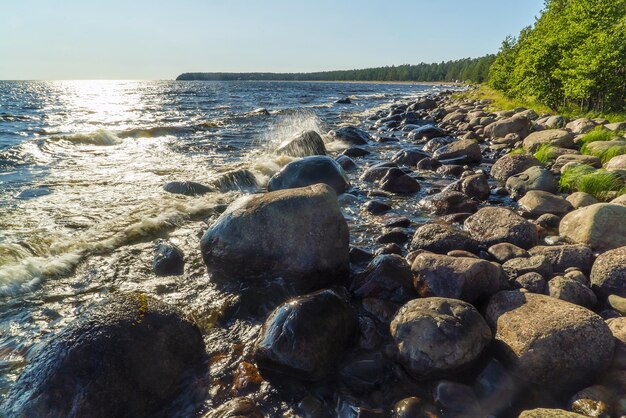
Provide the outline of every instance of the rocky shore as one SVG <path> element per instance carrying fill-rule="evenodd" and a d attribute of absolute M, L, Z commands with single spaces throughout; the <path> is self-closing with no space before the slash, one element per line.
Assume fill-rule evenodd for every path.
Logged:
<path fill-rule="evenodd" d="M 115 293 L 61 333 L 35 357 L 11 390 L 1 410 L 9 417 L 304 417 L 308 418 L 535 417 L 626 417 L 626 156 L 626 124 L 539 114 L 530 109 L 494 112 L 487 103 L 447 93 L 395 104 L 368 117 L 360 126 L 341 126 L 329 132 L 303 131 L 274 150 L 288 162 L 263 185 L 248 169 L 226 175 L 230 182 L 253 191 L 215 210 L 196 241 L 203 271 L 229 302 L 214 318 L 201 318 L 140 293 Z M 188 268 L 181 250 L 167 242 L 157 242 L 152 270 L 156 276 L 180 275 Z M 168 183 L 166 191 L 196 196 L 222 189 L 223 184 Z M 595 179 L 580 181 L 585 176 L 609 177 L 609 187 L 588 187 Z"/>

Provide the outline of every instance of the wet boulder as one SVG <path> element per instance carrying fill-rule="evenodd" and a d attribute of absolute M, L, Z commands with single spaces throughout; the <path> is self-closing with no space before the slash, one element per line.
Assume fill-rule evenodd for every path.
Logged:
<path fill-rule="evenodd" d="M 540 166 L 541 163 L 533 156 L 529 155 L 525 155 L 507 154 L 497 160 L 493 165 L 490 173 L 492 177 L 501 182 L 505 183 L 509 177 L 523 172 L 529 168 L 535 166 Z"/>
<path fill-rule="evenodd" d="M 259 185 L 256 176 L 250 170 L 244 169 L 239 169 L 222 174 L 212 182 L 212 185 L 222 192 L 224 193 L 230 191 L 242 191 L 253 192 L 257 190 Z"/>
<path fill-rule="evenodd" d="M 381 180 L 387 173 L 391 168 L 398 168 L 397 164 L 393 163 L 380 163 L 374 165 L 370 167 L 360 176 L 360 180 L 367 182 L 373 182 Z"/>
<path fill-rule="evenodd" d="M 253 196 L 245 196 L 233 202 L 205 233 L 201 241 L 201 249 L 204 261 L 212 277 L 223 280 L 254 281 L 282 277 L 305 288 L 318 288 L 346 277 L 349 270 L 349 234 L 347 224 L 339 208 L 336 195 L 330 187 L 323 183 L 303 188 L 281 190 Z"/>
<path fill-rule="evenodd" d="M 422 297 L 438 296 L 459 299 L 472 303 L 489 296 L 507 287 L 504 272 L 500 266 L 482 259 L 467 257 L 455 257 L 430 253 L 421 253 L 413 261 L 411 268 L 415 288 Z"/>
<path fill-rule="evenodd" d="M 472 198 L 475 198 L 479 200 L 486 200 L 490 195 L 490 188 L 486 177 L 482 174 L 474 174 L 462 178 L 447 186 L 445 190 L 452 190 L 461 192 Z"/>
<path fill-rule="evenodd" d="M 418 202 L 418 208 L 437 215 L 441 215 L 455 213 L 472 213 L 476 211 L 478 207 L 478 203 L 463 193 L 454 191 L 444 191 L 428 196 L 422 199 Z"/>
<path fill-rule="evenodd" d="M 482 159 L 481 149 L 477 142 L 469 139 L 462 139 L 443 146 L 439 148 L 433 153 L 433 157 L 439 161 L 453 160 L 457 164 L 469 164 L 480 163 Z"/>
<path fill-rule="evenodd" d="M 326 150 L 324 142 L 321 136 L 315 131 L 309 130 L 311 131 L 303 131 L 295 135 L 291 138 L 282 142 L 278 147 L 275 152 L 280 155 L 287 155 L 293 157 L 303 157 L 315 155 L 326 155 Z"/>
<path fill-rule="evenodd" d="M 477 253 L 479 249 L 479 245 L 477 241 L 464 232 L 447 225 L 434 223 L 422 225 L 418 228 L 414 234 L 410 246 L 410 250 L 423 250 L 441 254 L 445 254 L 454 250 L 462 250 L 469 251 L 473 253 Z"/>
<path fill-rule="evenodd" d="M 434 99 L 426 97 L 418 99 L 415 103 L 414 103 L 409 106 L 408 109 L 413 111 L 418 110 L 429 110 L 434 109 L 437 107 L 437 103 Z"/>
<path fill-rule="evenodd" d="M 279 306 L 271 313 L 264 323 L 260 337 L 255 346 L 255 358 L 261 370 L 282 374 L 309 381 L 321 380 L 333 372 L 337 361 L 345 349 L 351 344 L 357 328 L 357 322 L 353 310 L 340 294 L 332 290 L 324 290 L 298 297 Z"/>
<path fill-rule="evenodd" d="M 559 234 L 569 242 L 585 244 L 596 250 L 604 251 L 622 246 L 626 246 L 626 213 L 626 206 L 609 203 L 598 203 L 578 209 L 567 214 L 561 221 L 559 227 Z"/>
<path fill-rule="evenodd" d="M 170 193 L 176 194 L 180 194 L 188 196 L 195 196 L 202 195 L 217 191 L 213 188 L 199 183 L 187 181 L 174 181 L 167 183 L 163 186 L 164 190 Z"/>
<path fill-rule="evenodd" d="M 431 124 L 429 124 L 420 127 L 408 133 L 408 139 L 413 140 L 429 140 L 433 138 L 445 136 L 445 132 L 442 129 Z"/>
<path fill-rule="evenodd" d="M 380 188 L 385 191 L 398 194 L 409 194 L 418 192 L 421 188 L 421 187 L 417 180 L 401 170 L 397 168 L 390 168 L 380 182 Z"/>
<path fill-rule="evenodd" d="M 403 303 L 418 296 L 413 287 L 413 278 L 410 267 L 404 258 L 398 255 L 392 254 L 386 254 L 378 256 L 372 260 L 364 272 L 356 275 L 353 279 L 350 290 L 356 296 L 361 298 L 374 297 L 394 302 Z"/>
<path fill-rule="evenodd" d="M 509 177 L 506 182 L 506 187 L 512 197 L 518 199 L 525 195 L 528 191 L 535 190 L 543 191 L 551 193 L 556 193 L 558 190 L 558 182 L 550 170 L 536 166 L 535 166 L 528 169 L 523 172 Z"/>
<path fill-rule="evenodd" d="M 523 249 L 527 249 L 536 245 L 538 241 L 538 234 L 536 226 L 526 220 L 509 209 L 500 207 L 484 207 L 467 219 L 464 224 L 465 230 L 475 239 L 484 245 L 488 247 L 495 244 L 507 242 L 515 245 Z"/>
<path fill-rule="evenodd" d="M 215 409 L 206 414 L 201 418 L 264 418 L 264 415 L 260 408 L 251 399 L 244 397 L 232 399 L 220 405 Z"/>
<path fill-rule="evenodd" d="M 471 304 L 455 299 L 432 297 L 412 300 L 400 308 L 390 325 L 390 331 L 397 348 L 397 359 L 415 378 L 422 379 L 442 376 L 458 370 L 474 361 L 491 341 L 493 335 L 480 313 Z"/>
<path fill-rule="evenodd" d="M 353 126 L 348 126 L 329 131 L 328 136 L 333 140 L 342 142 L 353 145 L 364 145 L 369 143 L 371 139 L 370 135 L 365 131 Z"/>
<path fill-rule="evenodd" d="M 156 276 L 173 276 L 182 275 L 184 272 L 184 266 L 185 264 L 183 252 L 176 246 L 168 242 L 159 240 L 155 246 L 152 268 Z"/>
<path fill-rule="evenodd" d="M 112 295 L 106 300 L 90 308 L 85 315 L 45 344 L 13 386 L 3 407 L 6 416 L 75 418 L 82 417 L 102 418 L 128 416 L 137 417 L 152 417 L 166 409 L 185 389 L 190 381 L 201 376 L 204 368 L 205 346 L 199 328 L 171 306 L 139 293 Z"/>
<path fill-rule="evenodd" d="M 320 183 L 326 184 L 333 188 L 337 194 L 344 193 L 350 185 L 349 181 L 344 171 L 337 161 L 327 156 L 311 156 L 290 162 L 277 173 L 272 176 L 268 184 L 268 191 L 298 188 Z"/>
<path fill-rule="evenodd" d="M 359 167 L 358 166 L 353 159 L 345 155 L 339 155 L 336 159 L 337 162 L 341 167 L 344 171 L 351 171 L 355 170 Z"/>
<path fill-rule="evenodd" d="M 592 287 L 600 297 L 606 297 L 613 293 L 621 297 L 626 297 L 626 245 L 606 252 L 600 255 L 595 261 L 591 270 L 590 276 Z"/>
<path fill-rule="evenodd" d="M 495 334 L 497 347 L 508 369 L 523 381 L 547 391 L 568 392 L 589 384 L 607 368 L 612 358 L 614 343 L 610 329 L 601 317 L 585 308 L 548 296 L 518 291 L 503 291 L 493 296 L 489 302 L 486 312 L 487 321 Z"/>
<path fill-rule="evenodd" d="M 425 158 L 429 158 L 430 156 L 429 154 L 423 151 L 415 149 L 406 149 L 398 152 L 392 157 L 391 161 L 399 165 L 403 165 L 413 167 L 417 165 L 419 161 Z"/>

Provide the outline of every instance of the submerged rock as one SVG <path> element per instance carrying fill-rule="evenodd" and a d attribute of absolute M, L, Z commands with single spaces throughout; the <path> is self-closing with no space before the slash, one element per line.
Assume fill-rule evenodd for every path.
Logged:
<path fill-rule="evenodd" d="M 152 417 L 160 413 L 184 391 L 189 379 L 197 378 L 203 370 L 205 348 L 201 333 L 197 326 L 182 316 L 180 312 L 164 303 L 139 293 L 112 295 L 109 299 L 90 308 L 85 316 L 62 332 L 42 348 L 14 385 L 2 409 L 8 416 L 73 418 L 86 417 L 103 418 L 127 416 L 138 417 Z"/>
<path fill-rule="evenodd" d="M 333 159 L 327 156 L 311 156 L 290 162 L 270 179 L 268 185 L 268 191 L 273 191 L 285 189 L 290 189 L 308 186 L 320 183 L 326 184 L 333 188 L 338 195 L 345 192 L 350 185 L 349 181 L 345 173 L 339 164 Z"/>
<path fill-rule="evenodd" d="M 170 193 L 176 194 L 180 194 L 190 196 L 195 196 L 202 195 L 217 191 L 213 188 L 199 183 L 194 182 L 184 181 L 175 181 L 173 182 L 169 182 L 164 185 L 164 190 Z"/>
<path fill-rule="evenodd" d="M 349 270 L 349 234 L 346 222 L 338 206 L 336 194 L 328 185 L 318 184 L 303 188 L 282 190 L 259 195 L 243 197 L 233 202 L 206 232 L 201 241 L 201 249 L 204 261 L 210 274 L 217 279 L 247 281 L 253 281 L 281 277 L 309 289 L 316 288 L 345 278 Z"/>
<path fill-rule="evenodd" d="M 353 281 L 351 287 L 351 291 L 359 298 L 374 297 L 395 302 L 403 303 L 417 296 L 413 286 L 413 278 L 410 267 L 404 258 L 398 255 L 392 254 L 378 255 L 368 266 L 364 272 L 356 276 Z"/>
<path fill-rule="evenodd" d="M 250 171 L 246 169 L 240 169 L 224 173 L 211 183 L 214 186 L 222 192 L 234 191 L 235 190 L 252 192 L 256 191 L 259 185 L 258 184 L 256 176 Z"/>
<path fill-rule="evenodd" d="M 485 321 L 478 311 L 470 304 L 459 300 L 434 297 L 413 300 L 401 307 L 391 323 L 390 331 L 398 350 L 397 359 L 414 377 L 420 379 L 444 376 L 474 361 L 491 341 L 492 335 Z"/>
<path fill-rule="evenodd" d="M 278 154 L 288 155 L 294 157 L 303 157 L 315 155 L 326 155 L 326 149 L 322 138 L 316 131 L 304 131 L 295 135 L 294 137 L 283 142 L 279 145 L 275 152 Z"/>
<path fill-rule="evenodd" d="M 602 318 L 585 308 L 547 296 L 517 291 L 503 291 L 493 296 L 489 302 L 486 313 L 486 319 L 494 332 L 498 348 L 509 369 L 521 380 L 551 392 L 565 393 L 590 383 L 608 367 L 613 353 L 614 345 L 613 337 L 610 330 Z"/>
<path fill-rule="evenodd" d="M 255 357 L 260 369 L 312 381 L 321 380 L 334 370 L 335 362 L 352 341 L 357 327 L 356 318 L 352 309 L 334 290 L 323 290 L 299 297 L 285 303 L 274 310 L 264 323 L 260 338 L 255 347 Z"/>
<path fill-rule="evenodd" d="M 406 194 L 415 193 L 421 189 L 421 187 L 417 181 L 412 177 L 408 175 L 398 168 L 390 168 L 380 182 L 380 186 L 382 190 L 399 194 Z"/>
<path fill-rule="evenodd" d="M 166 276 L 183 275 L 185 262 L 183 253 L 179 248 L 172 244 L 164 241 L 158 241 L 155 247 L 153 262 L 153 272 L 158 276 Z"/>

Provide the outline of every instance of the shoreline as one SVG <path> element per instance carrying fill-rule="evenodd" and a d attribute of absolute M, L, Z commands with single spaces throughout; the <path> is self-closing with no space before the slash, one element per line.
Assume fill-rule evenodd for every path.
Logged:
<path fill-rule="evenodd" d="M 280 153 L 296 161 L 325 161 L 315 170 L 303 172 L 290 162 L 272 176 L 270 192 L 265 187 L 194 224 L 200 234 L 190 234 L 185 251 L 194 273 L 183 278 L 214 288 L 227 302 L 216 317 L 204 318 L 205 310 L 190 311 L 203 325 L 209 368 L 202 417 L 215 418 L 242 411 L 251 417 L 284 415 L 311 416 L 356 411 L 378 417 L 404 418 L 400 411 L 411 408 L 427 413 L 465 411 L 476 416 L 555 406 L 518 386 L 518 379 L 529 379 L 540 393 L 562 390 L 571 398 L 578 389 L 598 384 L 611 393 L 622 363 L 612 364 L 611 340 L 625 325 L 620 303 L 626 289 L 603 284 L 602 275 L 623 274 L 624 246 L 618 228 L 626 210 L 624 199 L 605 191 L 603 204 L 591 195 L 560 194 L 556 183 L 565 164 L 592 160 L 609 169 L 609 162 L 591 154 L 580 155 L 583 133 L 598 122 L 557 120 L 564 129 L 548 129 L 555 119 L 541 117 L 531 110 L 486 111 L 488 103 L 439 95 L 395 103 L 363 120 L 358 127 L 323 134 L 326 144 L 340 142 L 346 144 L 340 151 L 322 151 L 324 141 L 318 132 L 294 137 Z M 142 318 L 149 322 L 160 308 L 150 298 L 163 296 L 161 292 L 138 301 Z M 229 215 L 246 204 L 244 235 Z M 152 248 L 146 244 L 133 253 L 137 266 L 151 257 Z M 486 347 L 493 345 L 509 348 L 513 356 L 505 360 Z M 286 201 L 279 212 L 266 214 L 260 208 Z M 550 155 L 540 161 L 533 155 L 545 144 Z M 586 215 L 589 207 L 603 210 L 602 220 Z M 165 335 L 176 335 L 179 329 L 168 320 Z M 215 301 L 194 297 L 190 304 L 209 304 Z M 359 244 L 345 240 L 358 229 Z M 221 280 L 207 280 L 206 269 Z M 340 209 L 352 213 L 348 223 Z M 285 327 L 290 333 L 272 332 Z M 441 349 L 451 354 L 441 358 Z M 455 329 L 445 328 L 451 320 Z M 583 230 L 597 231 L 584 236 Z"/>

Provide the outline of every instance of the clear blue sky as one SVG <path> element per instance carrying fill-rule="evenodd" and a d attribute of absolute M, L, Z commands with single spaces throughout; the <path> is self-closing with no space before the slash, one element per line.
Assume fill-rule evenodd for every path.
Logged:
<path fill-rule="evenodd" d="M 520 29 L 533 23 L 543 6 L 543 0 L 307 0 L 122 0 L 7 0 L 0 9 L 0 79 L 172 79 L 184 71 L 264 71 L 287 72 L 361 68 L 406 63 L 435 62 L 496 52 L 505 35 L 516 35 Z"/>

